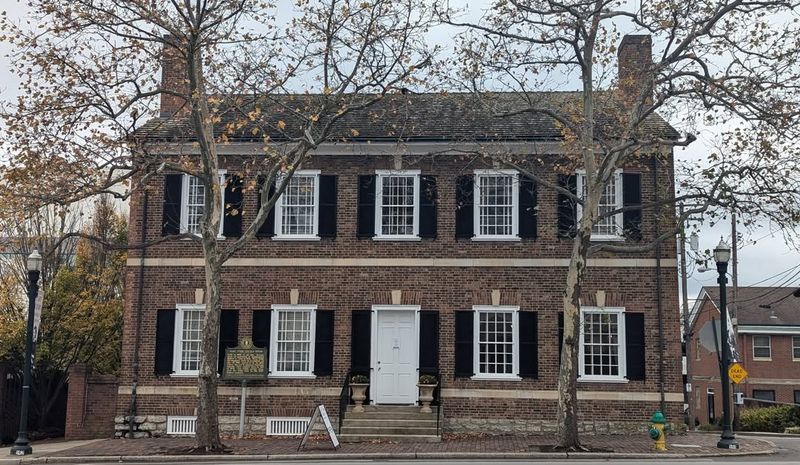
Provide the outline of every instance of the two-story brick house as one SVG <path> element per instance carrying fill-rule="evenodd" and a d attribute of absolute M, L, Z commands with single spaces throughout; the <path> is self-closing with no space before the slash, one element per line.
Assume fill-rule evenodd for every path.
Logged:
<path fill-rule="evenodd" d="M 728 301 L 736 313 L 737 350 L 740 362 L 748 372 L 748 377 L 734 389 L 743 394 L 746 407 L 793 403 L 800 404 L 800 289 L 785 287 L 738 287 L 737 300 L 733 300 L 733 291 L 729 290 Z M 694 422 L 698 424 L 716 423 L 721 416 L 722 404 L 718 352 L 709 351 L 700 341 L 703 329 L 713 321 L 719 321 L 719 289 L 714 287 L 703 287 L 693 309 L 689 342 L 692 359 L 689 365 L 688 380 L 692 385 L 691 400 L 694 410 Z"/>
<path fill-rule="evenodd" d="M 370 118 L 348 117 L 336 142 L 322 145 L 298 171 L 254 241 L 224 265 L 221 346 L 235 345 L 238 338 L 251 337 L 257 346 L 269 348 L 269 380 L 250 384 L 247 401 L 248 432 L 265 435 L 277 419 L 307 419 L 315 405 L 323 403 L 336 418 L 345 379 L 355 372 L 369 377 L 368 402 L 378 405 L 413 405 L 418 401 L 417 378 L 422 373 L 436 374 L 440 382 L 441 423 L 446 431 L 548 431 L 555 427 L 562 297 L 572 243 L 570 232 L 580 211 L 551 189 L 541 188 L 523 174 L 448 150 L 492 143 L 522 155 L 542 157 L 547 178 L 568 188 L 580 189 L 581 173 L 561 174 L 554 167 L 562 156 L 562 132 L 552 121 L 527 114 L 494 119 L 467 94 L 393 94 L 369 110 Z M 678 315 L 665 310 L 677 307 L 676 253 L 671 241 L 653 252 L 633 254 L 602 253 L 591 258 L 583 290 L 580 394 L 581 426 L 588 432 L 638 427 L 662 407 L 670 420 L 679 418 L 682 400 Z M 156 435 L 174 431 L 179 421 L 195 415 L 198 354 L 204 298 L 204 274 L 201 247 L 191 241 L 172 241 L 129 254 L 123 355 L 117 423 L 130 411 L 134 365 L 138 365 L 136 415 L 145 418 L 139 429 Z M 186 175 L 166 173 L 131 199 L 130 242 L 138 243 L 176 232 L 196 230 L 202 208 L 202 187 Z M 672 150 L 665 149 L 619 171 L 607 190 L 603 209 L 646 203 L 673 196 Z M 243 135 L 220 148 L 227 183 L 225 203 L 240 206 L 241 215 L 225 216 L 219 241 L 240 234 L 257 207 L 257 190 L 235 188 L 258 179 L 235 179 L 252 150 L 261 146 Z M 593 241 L 650 241 L 670 223 L 656 224 L 656 216 L 634 210 L 601 221 Z M 163 117 L 147 125 L 142 133 L 167 144 L 167 155 L 192 154 L 191 132 L 167 101 Z M 221 380 L 219 391 L 223 431 L 238 429 L 239 383 Z M 651 53 L 649 40 L 625 39 L 620 49 L 620 67 L 637 65 Z M 666 137 L 678 136 L 660 117 L 652 116 L 647 127 Z M 575 101 L 578 93 L 541 94 L 555 103 Z M 498 94 L 490 98 L 512 100 L 513 96 Z"/>

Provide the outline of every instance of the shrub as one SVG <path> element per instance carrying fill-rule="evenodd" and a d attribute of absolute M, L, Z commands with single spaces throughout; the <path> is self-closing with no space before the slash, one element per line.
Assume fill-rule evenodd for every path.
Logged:
<path fill-rule="evenodd" d="M 789 405 L 779 406 L 761 408 L 754 408 L 746 409 L 741 412 L 740 418 L 741 430 L 746 431 L 773 432 L 783 433 L 786 429 L 791 427 L 800 426 L 800 407 Z"/>
<path fill-rule="evenodd" d="M 437 381 L 435 376 L 426 374 L 425 375 L 421 375 L 419 378 L 419 384 L 424 385 L 430 385 L 437 384 Z"/>
<path fill-rule="evenodd" d="M 366 376 L 362 374 L 355 374 L 357 375 L 353 375 L 351 379 L 351 383 L 356 384 L 368 384 L 370 379 Z"/>

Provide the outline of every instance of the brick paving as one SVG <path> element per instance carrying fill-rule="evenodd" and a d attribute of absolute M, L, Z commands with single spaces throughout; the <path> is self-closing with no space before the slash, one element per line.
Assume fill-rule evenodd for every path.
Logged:
<path fill-rule="evenodd" d="M 376 442 L 358 443 L 344 443 L 336 451 L 326 437 L 316 437 L 311 439 L 303 451 L 298 452 L 299 438 L 229 439 L 223 442 L 232 450 L 233 455 L 276 455 L 363 454 L 467 453 L 485 454 L 547 452 L 546 448 L 554 443 L 554 438 L 550 436 L 492 436 L 461 435 L 445 437 L 441 443 Z M 52 454 L 53 457 L 82 456 L 122 456 L 183 455 L 189 453 L 194 444 L 192 438 L 152 438 L 148 439 L 110 439 Z M 651 442 L 645 433 L 638 435 L 609 435 L 587 436 L 582 438 L 584 445 L 596 452 L 607 453 L 642 454 L 651 453 Z M 691 434 L 669 437 L 668 445 L 669 453 L 695 455 L 724 454 L 733 452 L 716 448 L 718 435 L 689 433 Z M 756 438 L 739 437 L 741 448 L 738 452 L 763 453 L 772 450 L 772 444 Z"/>

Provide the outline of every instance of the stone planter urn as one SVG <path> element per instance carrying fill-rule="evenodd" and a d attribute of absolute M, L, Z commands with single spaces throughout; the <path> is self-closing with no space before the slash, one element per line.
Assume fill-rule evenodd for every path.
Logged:
<path fill-rule="evenodd" d="M 351 397 L 355 404 L 352 412 L 364 412 L 363 404 L 366 399 L 366 391 L 369 386 L 369 383 L 359 383 L 351 382 L 350 387 Z"/>
<path fill-rule="evenodd" d="M 430 405 L 433 400 L 433 390 L 437 387 L 438 383 L 434 380 L 433 381 L 420 379 L 420 381 L 417 385 L 419 389 L 419 401 L 421 405 L 420 412 L 423 413 L 433 413 Z"/>

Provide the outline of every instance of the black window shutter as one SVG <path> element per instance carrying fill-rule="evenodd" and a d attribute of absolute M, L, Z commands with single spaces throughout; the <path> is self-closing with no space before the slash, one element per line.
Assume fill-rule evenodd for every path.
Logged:
<path fill-rule="evenodd" d="M 438 374 L 439 366 L 439 311 L 420 311 L 419 358 L 419 374 Z"/>
<path fill-rule="evenodd" d="M 559 362 L 560 364 L 560 359 L 563 348 L 564 330 L 564 313 L 559 311 L 557 320 L 558 330 L 558 342 Z"/>
<path fill-rule="evenodd" d="M 271 332 L 271 310 L 257 310 L 253 312 L 252 323 L 252 341 L 254 346 L 256 347 L 269 349 Z"/>
<path fill-rule="evenodd" d="M 318 233 L 319 237 L 326 238 L 336 238 L 337 220 L 337 177 L 333 175 L 321 175 L 319 178 L 319 186 L 320 190 L 319 195 L 319 212 Z"/>
<path fill-rule="evenodd" d="M 474 235 L 474 175 L 462 175 L 457 178 L 456 187 L 456 238 L 472 238 Z"/>
<path fill-rule="evenodd" d="M 436 238 L 437 234 L 437 185 L 435 176 L 425 175 L 420 177 L 420 191 L 419 236 L 422 238 Z"/>
<path fill-rule="evenodd" d="M 162 236 L 180 234 L 180 225 L 182 201 L 182 191 L 183 175 L 179 174 L 169 174 L 165 176 L 162 230 Z"/>
<path fill-rule="evenodd" d="M 331 376 L 333 371 L 334 326 L 334 311 L 322 310 L 316 310 L 316 317 L 315 342 L 314 370 L 314 374 L 318 376 Z"/>
<path fill-rule="evenodd" d="M 524 378 L 538 378 L 538 312 L 521 312 L 519 314 L 519 348 L 520 352 L 519 357 L 519 375 Z"/>
<path fill-rule="evenodd" d="M 223 235 L 226 237 L 240 237 L 242 233 L 243 201 L 243 179 L 239 176 L 234 174 L 225 176 L 226 183 L 225 188 L 225 212 L 223 220 Z"/>
<path fill-rule="evenodd" d="M 641 175 L 638 173 L 622 173 L 623 193 L 623 207 L 634 206 L 641 206 Z M 642 209 L 635 209 L 623 212 L 623 231 L 626 238 L 636 241 L 640 241 L 642 237 L 641 229 L 642 213 Z"/>
<path fill-rule="evenodd" d="M 371 350 L 370 344 L 371 338 L 371 316 L 372 312 L 369 310 L 353 310 L 352 315 L 351 350 L 351 368 L 354 373 L 368 375 L 371 368 L 370 354 Z"/>
<path fill-rule="evenodd" d="M 474 311 L 455 311 L 455 377 L 469 377 L 474 375 L 473 356 L 474 320 Z"/>
<path fill-rule="evenodd" d="M 521 175 L 519 182 L 519 225 L 518 229 L 520 238 L 536 238 L 537 230 L 537 186 L 533 179 Z"/>
<path fill-rule="evenodd" d="M 626 364 L 627 368 L 627 378 L 630 380 L 645 380 L 646 364 L 645 349 L 644 313 L 625 313 Z"/>
<path fill-rule="evenodd" d="M 363 175 L 358 177 L 358 200 L 357 223 L 357 238 L 370 238 L 375 236 L 375 217 L 376 175 Z"/>
<path fill-rule="evenodd" d="M 220 326 L 218 348 L 218 374 L 223 372 L 226 348 L 238 346 L 238 334 L 239 310 L 222 309 L 220 316 Z"/>
<path fill-rule="evenodd" d="M 170 375 L 173 371 L 173 357 L 175 326 L 175 309 L 163 309 L 157 311 L 156 330 L 155 361 L 155 375 Z"/>
<path fill-rule="evenodd" d="M 574 199 L 562 193 L 558 193 L 558 236 L 563 238 L 568 237 L 570 238 L 575 237 L 577 228 L 577 205 Z M 559 187 L 567 189 L 573 194 L 577 194 L 577 179 L 575 175 L 559 175 L 557 181 Z"/>
<path fill-rule="evenodd" d="M 256 233 L 257 237 L 270 237 L 274 236 L 275 215 L 274 206 L 270 210 L 264 222 Z M 263 190 L 265 182 L 265 177 L 260 175 L 257 179 L 258 189 L 258 197 L 256 214 L 261 208 L 261 194 Z M 275 187 L 272 183 L 269 185 L 268 200 L 274 196 L 275 192 Z"/>

